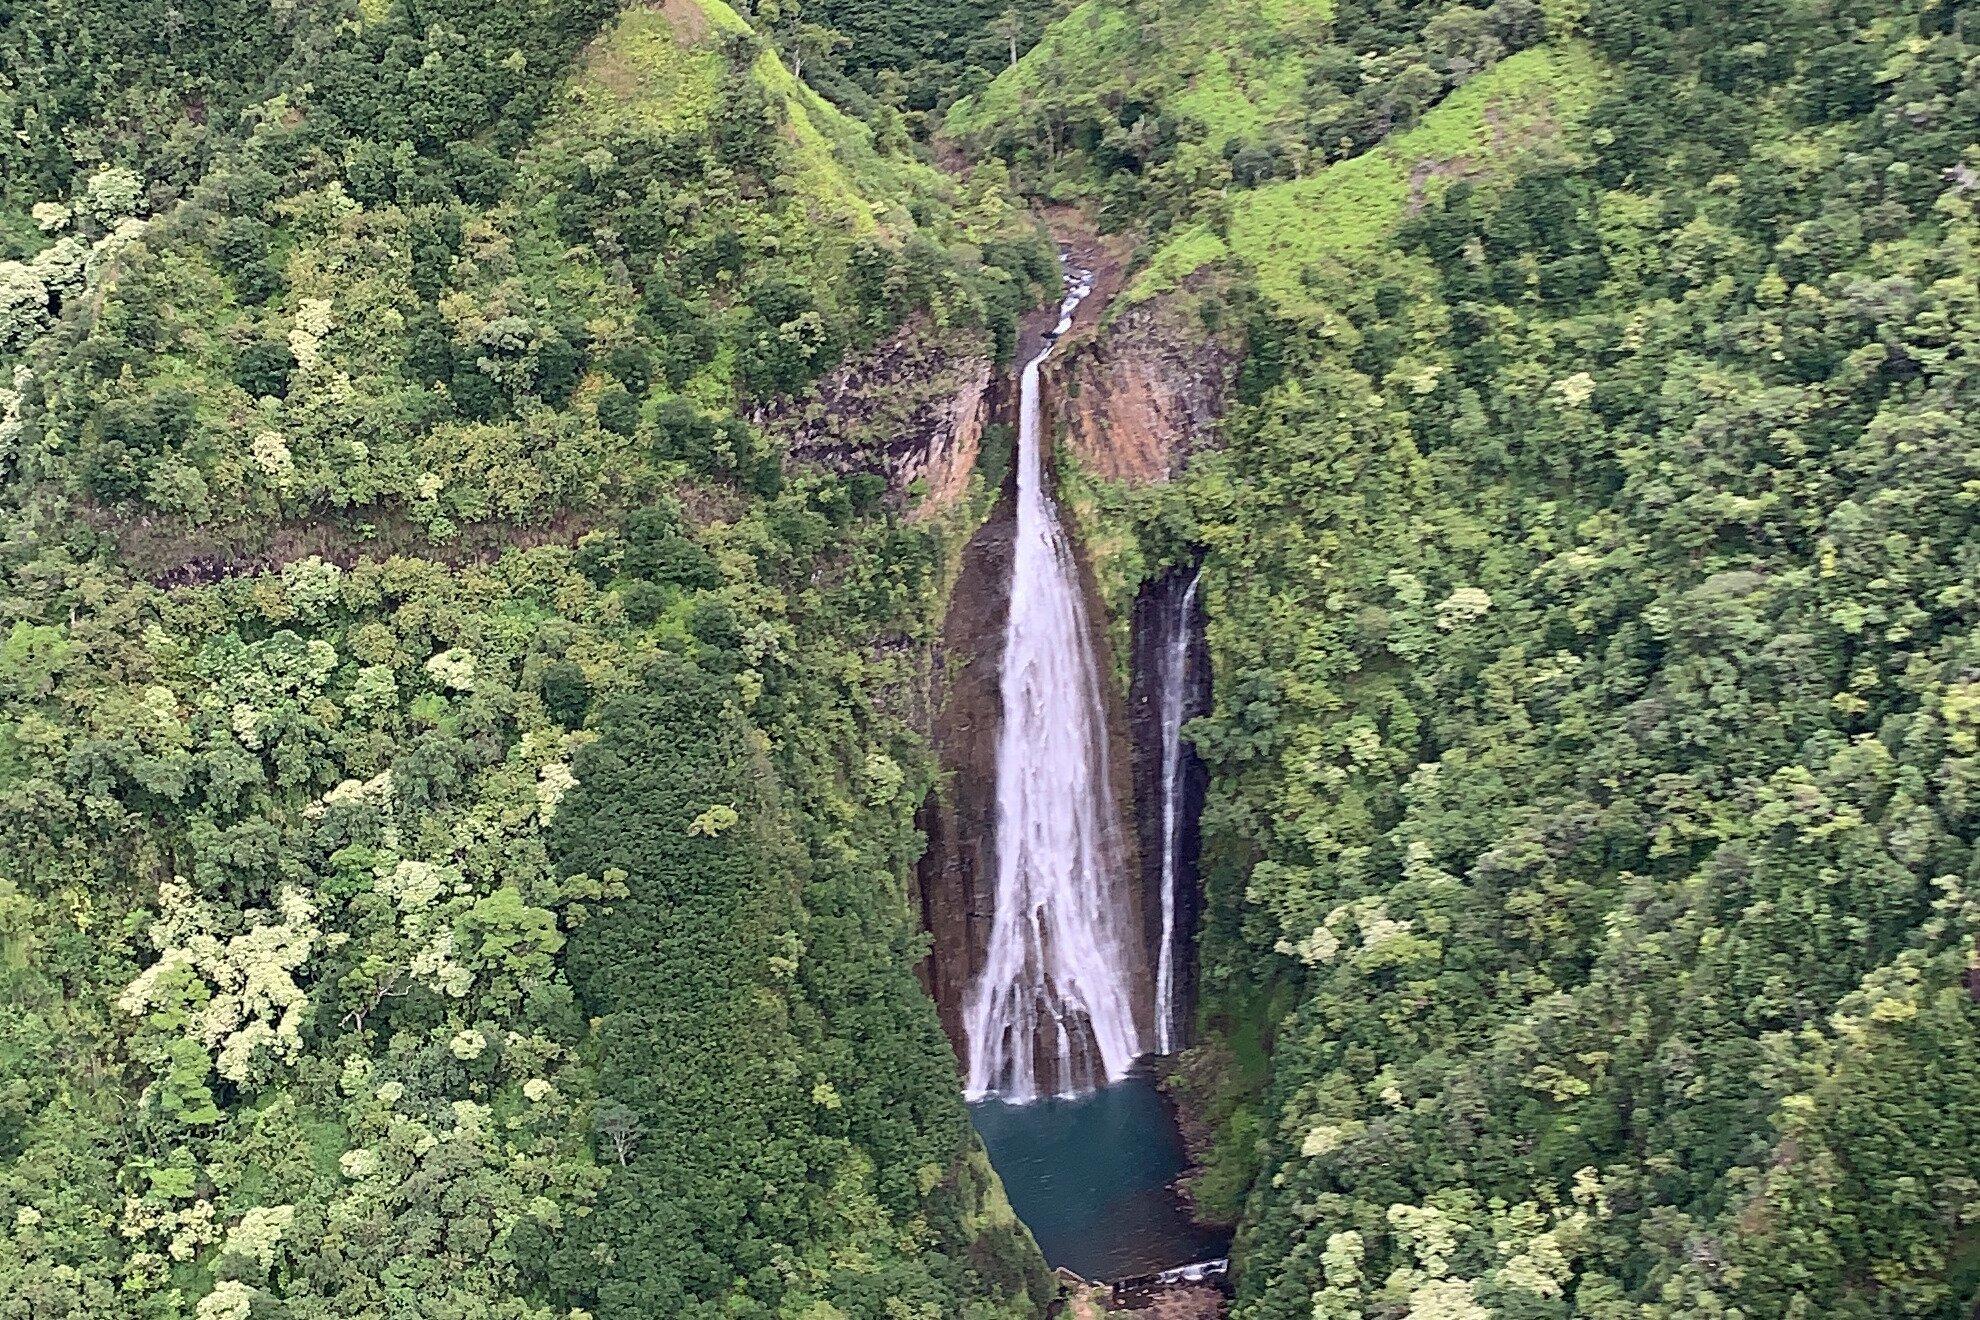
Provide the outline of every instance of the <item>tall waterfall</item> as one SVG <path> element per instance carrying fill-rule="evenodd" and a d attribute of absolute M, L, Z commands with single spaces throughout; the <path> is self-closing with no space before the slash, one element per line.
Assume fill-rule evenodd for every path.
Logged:
<path fill-rule="evenodd" d="M 1172 621 L 1173 632 L 1166 643 L 1159 701 L 1159 715 L 1162 761 L 1161 931 L 1155 994 L 1156 1052 L 1165 1055 L 1175 1053 L 1183 1041 L 1176 997 L 1177 884 L 1182 846 L 1182 801 L 1184 770 L 1180 732 L 1186 716 L 1189 649 L 1192 635 L 1192 615 L 1201 574 L 1200 566 L 1188 583 Z"/>
<path fill-rule="evenodd" d="M 1014 564 L 1001 679 L 1001 728 L 996 767 L 996 909 L 985 960 L 964 1013 L 968 1044 L 967 1095 L 1025 1102 L 1045 1094 L 1072 1095 L 1123 1077 L 1144 1046 L 1136 1014 L 1137 998 L 1146 994 L 1145 968 L 1130 932 L 1101 686 L 1075 563 L 1042 471 L 1039 368 L 1091 286 L 1075 274 L 1045 348 L 1025 365 L 1021 378 Z"/>

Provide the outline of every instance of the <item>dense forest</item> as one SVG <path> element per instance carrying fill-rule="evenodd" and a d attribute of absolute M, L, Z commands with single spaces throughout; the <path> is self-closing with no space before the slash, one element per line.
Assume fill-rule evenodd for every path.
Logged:
<path fill-rule="evenodd" d="M 969 193 L 794 79 L 780 50 L 717 0 L 652 10 L 560 1 L 542 6 L 77 8 L 7 15 L 0 366 L 5 372 L 0 874 L 1 1315 L 103 1317 L 993 1316 L 1034 1314 L 1050 1288 L 971 1136 L 933 1011 L 909 972 L 919 945 L 898 881 L 919 847 L 910 820 L 931 770 L 910 709 L 951 525 L 907 518 L 884 477 L 790 462 L 765 416 L 836 364 L 911 325 L 990 353 L 1051 272 L 1049 249 L 1001 192 Z"/>
<path fill-rule="evenodd" d="M 1111 542 L 1114 591 L 1202 552 L 1217 699 L 1190 734 L 1211 768 L 1205 1039 L 1179 1079 L 1218 1124 L 1198 1201 L 1239 1223 L 1237 1316 L 1966 1316 L 1980 1292 L 1973 1133 L 1980 1128 L 1975 682 L 1980 679 L 1980 433 L 1974 429 L 1980 112 L 1973 11 L 1954 5 L 1371 4 L 1234 6 L 1089 2 L 1012 73 L 950 112 L 956 131 L 1006 158 L 1030 188 L 1142 227 L 1145 258 L 1124 302 L 1179 307 L 1210 333 L 1238 325 L 1249 347 L 1218 448 L 1153 490 L 1085 481 L 1090 543 Z M 1229 20 L 1269 31 L 1231 48 Z"/>
<path fill-rule="evenodd" d="M 1208 769 L 1197 1039 L 1168 1081 L 1201 1136 L 1192 1202 L 1234 1230 L 1232 1316 L 1250 1320 L 1969 1316 L 1980 1299 L 1980 182 L 1980 11 L 1952 0 L 1092 0 L 427 2 L 0 1 L 0 1317 L 987 1320 L 1047 1315 L 1059 1290 L 970 1129 L 949 1044 L 913 971 L 928 942 L 905 895 L 936 770 L 927 709 L 956 558 L 1002 483 L 995 424 L 953 499 L 898 470 L 911 390 L 828 456 L 806 443 L 871 363 L 1010 363 L 1023 313 L 1059 295 L 1043 211 L 1081 213 L 1121 255 L 1126 279 L 1094 332 L 1242 345 L 1213 440 L 1140 485 L 1058 458 L 1058 478 L 1117 626 L 1144 582 L 1200 560 L 1215 706 L 1186 732 Z"/>

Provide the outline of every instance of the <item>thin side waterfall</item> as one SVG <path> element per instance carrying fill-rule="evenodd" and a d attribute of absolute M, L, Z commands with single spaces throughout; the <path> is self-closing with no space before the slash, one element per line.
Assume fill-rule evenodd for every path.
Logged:
<path fill-rule="evenodd" d="M 1021 374 L 1014 562 L 1001 682 L 1002 721 L 996 764 L 996 910 L 984 962 L 964 1014 L 968 1043 L 967 1096 L 1021 1102 L 1051 1094 L 1072 1096 L 1123 1077 L 1145 1048 L 1136 1016 L 1138 958 L 1129 935 L 1102 691 L 1076 565 L 1042 472 L 1039 371 L 1091 285 L 1074 272 L 1056 329 Z"/>
<path fill-rule="evenodd" d="M 1183 1041 L 1176 1000 L 1176 955 L 1177 889 L 1182 843 L 1182 797 L 1184 769 L 1180 733 L 1186 714 L 1189 649 L 1192 637 L 1192 616 L 1201 573 L 1200 565 L 1186 588 L 1172 622 L 1172 633 L 1165 648 L 1159 716 L 1162 745 L 1162 791 L 1161 930 L 1155 997 L 1156 1052 L 1165 1055 L 1175 1053 Z"/>

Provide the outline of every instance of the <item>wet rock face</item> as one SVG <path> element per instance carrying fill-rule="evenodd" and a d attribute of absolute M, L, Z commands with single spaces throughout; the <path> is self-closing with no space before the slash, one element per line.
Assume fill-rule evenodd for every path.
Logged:
<path fill-rule="evenodd" d="M 864 354 L 840 364 L 801 399 L 779 401 L 761 410 L 753 421 L 784 440 L 792 457 L 848 474 L 869 473 L 886 478 L 891 498 L 914 516 L 928 516 L 952 506 L 966 492 L 990 410 L 993 373 L 988 342 L 982 336 L 939 330 L 916 320 Z"/>
<path fill-rule="evenodd" d="M 918 812 L 916 824 L 929 840 L 914 877 L 912 896 L 932 945 L 916 972 L 937 1004 L 939 1018 L 960 1058 L 967 1055 L 962 1009 L 985 958 L 996 908 L 996 764 L 1001 721 L 1001 682 L 1015 534 L 1014 483 L 1008 480 L 988 518 L 966 545 L 945 616 L 936 661 L 933 740 L 942 779 Z M 1102 684 L 1116 803 L 1134 802 L 1133 749 L 1127 703 L 1111 684 Z M 1137 881 L 1126 886 L 1130 929 L 1146 929 L 1148 905 L 1134 827 L 1125 821 L 1118 842 L 1122 872 Z M 1081 555 L 1079 564 L 1098 672 L 1114 673 L 1104 614 L 1090 568 Z M 1016 387 L 1001 376 L 991 387 L 989 416 L 1000 424 L 1015 425 Z M 1152 959 L 1134 970 L 1137 984 L 1151 985 Z M 1153 1010 L 1150 994 L 1136 996 L 1137 1014 Z M 1087 1057 L 1086 1069 L 1097 1069 L 1097 1059 Z M 1147 1039 L 1149 1020 L 1137 1021 Z"/>
<path fill-rule="evenodd" d="M 1000 680 L 1015 528 L 1013 504 L 1008 490 L 963 551 L 961 569 L 950 599 L 936 659 L 936 703 L 933 734 L 942 779 L 918 812 L 917 825 L 929 840 L 914 877 L 915 900 L 933 944 L 916 972 L 936 1003 L 943 1029 L 960 1053 L 964 1047 L 963 1007 L 975 973 L 983 964 L 994 912 L 995 870 L 995 770 L 1000 718 Z"/>
<path fill-rule="evenodd" d="M 1118 309 L 1105 326 L 1072 337 L 1047 365 L 1060 436 L 1076 455 L 1083 469 L 1102 479 L 1147 484 L 1165 481 L 1176 473 L 1191 454 L 1210 445 L 1224 411 L 1243 348 L 1235 331 L 1211 332 L 1183 299 L 1166 296 Z"/>
<path fill-rule="evenodd" d="M 943 778 L 916 820 L 930 842 L 916 873 L 914 895 L 933 946 L 919 970 L 952 1043 L 964 1052 L 963 1007 L 986 952 L 995 909 L 996 760 L 1000 722 L 1000 686 L 1013 552 L 1014 492 L 1007 487 L 986 522 L 967 545 L 946 615 L 936 663 L 933 735 Z M 1242 356 L 1242 337 L 1233 329 L 1212 333 L 1187 292 L 1119 309 L 1102 323 L 1079 323 L 1043 366 L 1044 427 L 1057 453 L 1071 452 L 1084 470 L 1104 479 L 1141 483 L 1167 481 L 1195 453 L 1213 445 Z M 1116 799 L 1129 815 L 1121 845 L 1133 927 L 1141 936 L 1146 1008 L 1152 1023 L 1154 974 L 1162 950 L 1163 734 L 1155 686 L 1167 670 L 1160 652 L 1172 632 L 1188 575 L 1176 574 L 1148 584 L 1134 609 L 1130 692 L 1105 684 Z M 1176 895 L 1172 930 L 1177 1020 L 1193 1019 L 1196 972 L 1194 950 L 1200 903 L 1196 826 L 1208 780 L 1200 761 L 1185 747 L 1181 764 Z M 928 444 L 926 467 L 931 495 L 947 488 L 941 454 L 975 462 L 977 438 L 988 421 L 1016 428 L 1016 383 L 984 369 L 988 386 L 955 394 L 978 410 L 974 425 L 929 425 L 916 434 L 956 438 Z M 1208 709 L 1210 671 L 1199 618 L 1192 619 L 1186 718 Z M 1100 673 L 1114 674 L 1106 616 L 1091 568 L 1079 555 Z M 868 373 L 824 398 L 867 398 L 893 376 Z M 1101 261 L 1089 304 L 1104 308 L 1121 272 Z M 833 455 L 831 436 L 858 432 L 855 422 L 806 433 L 813 454 Z M 1037 351 L 1044 322 L 1034 317 L 1020 339 L 1019 362 Z M 968 480 L 965 466 L 955 478 L 957 490 Z"/>
<path fill-rule="evenodd" d="M 1163 691 L 1174 669 L 1171 648 L 1179 632 L 1184 636 L 1180 715 L 1184 724 L 1211 709 L 1211 673 L 1200 595 L 1192 597 L 1188 590 L 1195 568 L 1176 568 L 1146 583 L 1136 599 L 1131 623 L 1132 684 L 1127 707 L 1132 755 L 1132 786 L 1142 905 L 1142 929 L 1150 967 L 1159 965 L 1162 943 L 1166 776 L 1172 766 L 1176 775 L 1174 897 L 1173 924 L 1170 937 L 1174 971 L 1173 1019 L 1179 1026 L 1178 1044 L 1189 1044 L 1189 1025 L 1194 1019 L 1197 981 L 1196 936 L 1201 910 L 1199 821 L 1208 783 L 1207 769 L 1185 738 L 1173 764 L 1165 756 L 1167 733 L 1162 715 Z"/>

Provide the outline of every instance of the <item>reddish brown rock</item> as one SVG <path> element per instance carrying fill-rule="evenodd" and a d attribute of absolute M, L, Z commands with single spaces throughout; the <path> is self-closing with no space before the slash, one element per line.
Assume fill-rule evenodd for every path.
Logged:
<path fill-rule="evenodd" d="M 1057 429 L 1085 471 L 1104 479 L 1140 484 L 1162 483 L 1177 473 L 1190 455 L 1212 445 L 1242 355 L 1237 333 L 1227 328 L 1212 332 L 1197 311 L 1198 297 L 1186 292 L 1114 307 L 1099 327 L 1073 334 L 1048 363 L 1049 395 L 1056 412 Z"/>
<path fill-rule="evenodd" d="M 936 329 L 917 319 L 866 353 L 848 360 L 822 378 L 806 396 L 764 407 L 753 420 L 786 442 L 791 457 L 844 473 L 871 473 L 886 477 L 892 497 L 919 517 L 949 508 L 966 492 L 989 413 L 992 370 L 988 343 L 980 335 Z"/>

